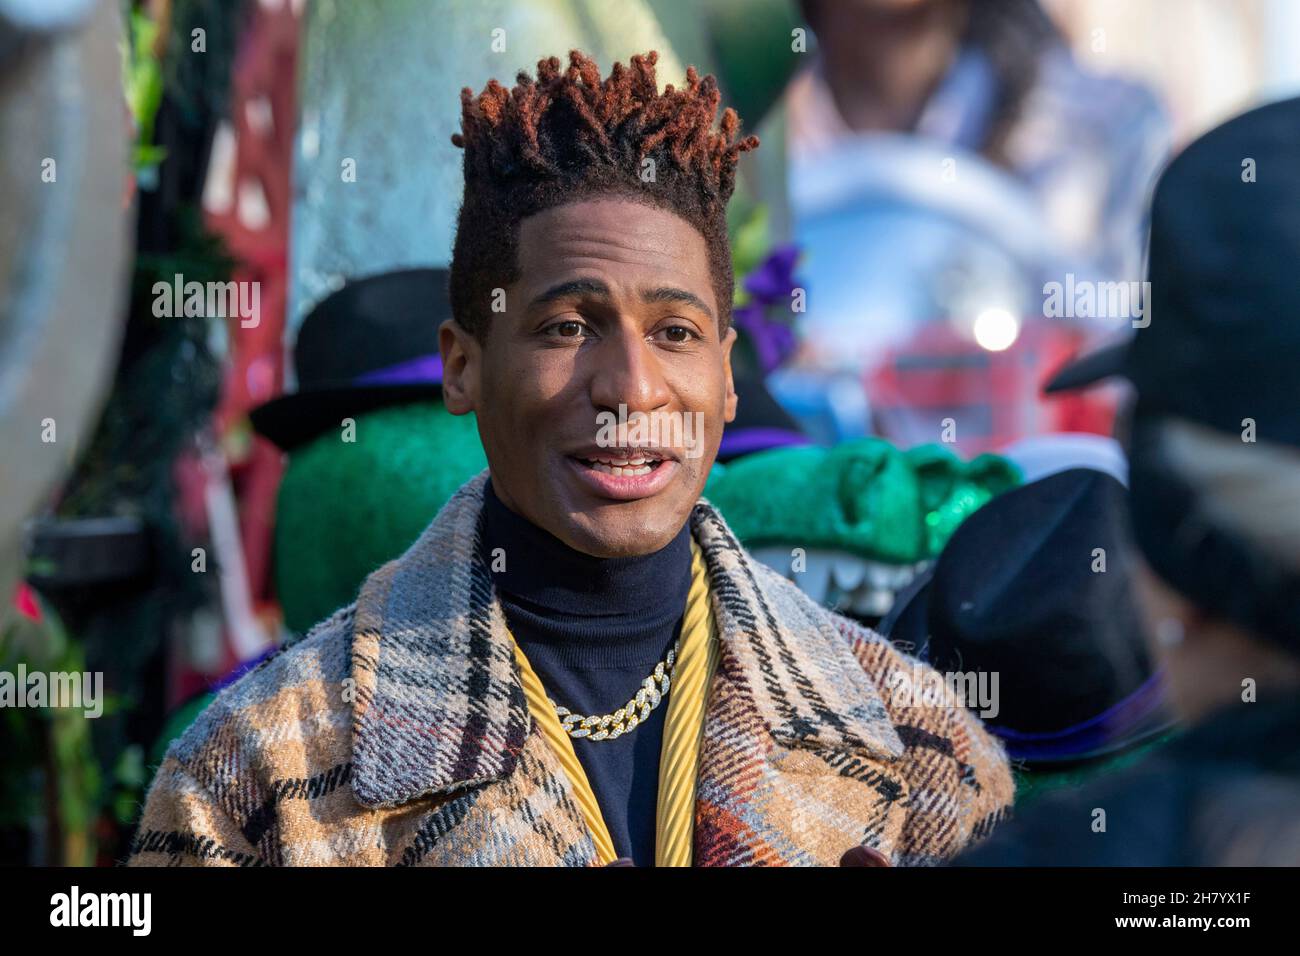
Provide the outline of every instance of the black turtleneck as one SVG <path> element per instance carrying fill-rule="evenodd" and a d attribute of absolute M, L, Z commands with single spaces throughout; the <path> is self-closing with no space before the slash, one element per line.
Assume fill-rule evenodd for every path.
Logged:
<path fill-rule="evenodd" d="M 494 549 L 503 549 L 505 569 L 491 574 L 509 627 L 553 701 L 585 716 L 612 713 L 624 705 L 677 641 L 691 581 L 691 550 L 688 524 L 662 550 L 643 556 L 603 559 L 580 553 L 509 509 L 496 497 L 490 481 L 486 484 L 479 541 L 484 562 L 492 569 Z M 574 748 L 588 778 L 619 856 L 631 858 L 637 865 L 653 865 L 660 751 L 668 700 L 664 701 L 632 732 L 613 740 L 574 739 Z"/>

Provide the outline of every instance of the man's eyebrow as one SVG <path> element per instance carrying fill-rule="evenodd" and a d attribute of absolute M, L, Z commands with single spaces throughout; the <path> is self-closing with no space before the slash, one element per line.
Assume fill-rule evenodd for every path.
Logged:
<path fill-rule="evenodd" d="M 712 311 L 700 297 L 686 290 L 673 287 L 661 287 L 653 289 L 646 290 L 641 293 L 642 301 L 648 303 L 684 303 L 692 306 L 700 310 L 712 320 L 714 316 Z"/>
<path fill-rule="evenodd" d="M 559 283 L 551 287 L 533 299 L 529 307 L 543 305 L 564 298 L 586 296 L 607 299 L 611 298 L 609 287 L 603 282 L 597 279 L 576 279 Z M 714 316 L 708 305 L 697 295 L 681 288 L 664 286 L 642 291 L 641 298 L 644 303 L 685 303 L 698 309 L 712 320 Z"/>
<path fill-rule="evenodd" d="M 608 287 L 598 279 L 577 279 L 560 283 L 548 289 L 533 299 L 531 306 L 543 305 L 564 298 L 579 296 L 591 296 L 608 299 L 611 295 Z"/>

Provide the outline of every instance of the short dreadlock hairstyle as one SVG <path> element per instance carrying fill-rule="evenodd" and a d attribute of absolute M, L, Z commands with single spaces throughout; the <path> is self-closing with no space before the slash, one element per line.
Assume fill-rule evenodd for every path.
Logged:
<path fill-rule="evenodd" d="M 713 128 L 721 96 L 713 75 L 700 78 L 694 68 L 688 69 L 685 88 L 658 90 L 655 72 L 657 52 L 632 57 L 629 67 L 617 62 L 603 82 L 595 61 L 575 49 L 565 70 L 556 56 L 539 61 L 536 81 L 522 70 L 512 90 L 491 79 L 478 97 L 468 88 L 462 89 L 462 132 L 452 136 L 452 143 L 464 149 L 464 190 L 450 270 L 450 297 L 455 320 L 482 341 L 486 337 L 491 292 L 518 279 L 519 222 L 548 208 L 597 196 L 612 195 L 664 208 L 693 225 L 706 239 L 721 328 L 729 324 L 734 285 L 724 211 L 734 189 L 738 155 L 759 145 L 756 137 L 739 138 L 740 121 L 732 108 L 724 110 L 718 129 Z"/>

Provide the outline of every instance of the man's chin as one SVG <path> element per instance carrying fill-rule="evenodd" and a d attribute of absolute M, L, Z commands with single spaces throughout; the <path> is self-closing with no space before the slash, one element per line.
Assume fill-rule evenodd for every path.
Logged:
<path fill-rule="evenodd" d="M 689 516 L 690 506 L 682 508 L 679 502 L 648 498 L 621 502 L 602 501 L 570 515 L 563 535 L 555 535 L 577 550 L 601 558 L 633 557 L 658 552 L 674 539 Z"/>

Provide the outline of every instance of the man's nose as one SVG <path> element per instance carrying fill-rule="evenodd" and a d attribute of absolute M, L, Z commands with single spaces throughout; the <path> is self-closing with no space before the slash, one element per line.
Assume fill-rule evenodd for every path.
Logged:
<path fill-rule="evenodd" d="M 652 345 L 640 333 L 607 337 L 600 345 L 592 357 L 598 363 L 591 379 L 591 400 L 596 407 L 617 412 L 619 405 L 626 405 L 628 412 L 649 412 L 662 407 L 670 401 L 670 391 L 659 359 Z"/>

